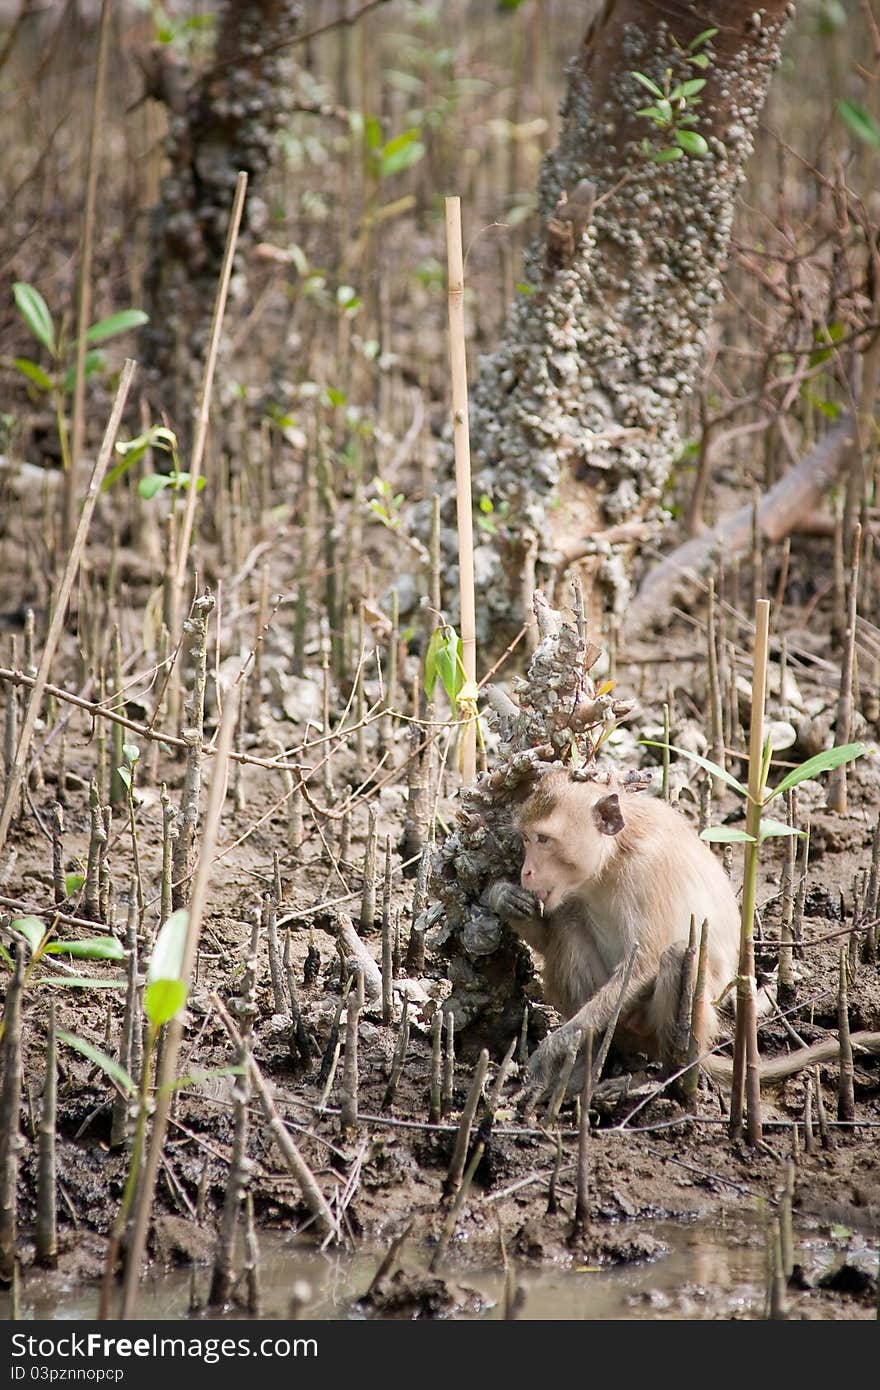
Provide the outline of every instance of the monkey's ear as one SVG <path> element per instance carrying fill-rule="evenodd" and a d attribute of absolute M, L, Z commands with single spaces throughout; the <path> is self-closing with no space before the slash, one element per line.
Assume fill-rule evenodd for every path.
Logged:
<path fill-rule="evenodd" d="M 597 801 L 592 809 L 593 819 L 600 833 L 608 835 L 616 835 L 624 828 L 624 821 L 621 811 L 617 792 L 613 793 Z"/>

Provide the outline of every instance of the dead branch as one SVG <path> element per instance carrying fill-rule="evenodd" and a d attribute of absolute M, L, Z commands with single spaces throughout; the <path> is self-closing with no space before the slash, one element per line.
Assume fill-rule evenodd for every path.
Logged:
<path fill-rule="evenodd" d="M 717 524 L 712 530 L 677 547 L 645 576 L 624 620 L 624 637 L 631 639 L 654 621 L 667 619 L 677 595 L 687 582 L 698 584 L 721 548 L 727 558 L 746 553 L 750 543 L 753 508 L 750 503 Z M 812 514 L 820 499 L 846 471 L 857 437 L 853 416 L 845 415 L 829 430 L 802 461 L 790 470 L 765 494 L 758 507 L 758 521 L 763 536 L 772 543 L 777 542 L 798 526 L 801 518 Z"/>

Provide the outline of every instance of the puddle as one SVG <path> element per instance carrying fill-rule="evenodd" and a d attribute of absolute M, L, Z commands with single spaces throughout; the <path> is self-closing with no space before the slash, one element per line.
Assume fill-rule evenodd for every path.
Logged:
<path fill-rule="evenodd" d="M 667 1248 L 667 1253 L 647 1262 L 610 1268 L 517 1266 L 517 1281 L 524 1297 L 519 1318 L 537 1320 L 573 1320 L 763 1318 L 765 1305 L 766 1253 L 763 1220 L 739 1218 L 723 1223 L 640 1222 L 631 1226 L 633 1236 L 649 1234 Z M 364 1316 L 355 1301 L 368 1286 L 383 1252 L 318 1254 L 300 1247 L 293 1236 L 271 1231 L 262 1233 L 260 1275 L 262 1318 L 290 1318 L 292 1289 L 299 1284 L 304 1300 L 299 1315 L 304 1319 L 350 1319 Z M 97 1312 L 98 1289 L 63 1284 L 57 1279 L 33 1274 L 24 1280 L 19 1301 L 23 1319 L 93 1319 Z M 446 1261 L 440 1272 L 466 1308 L 455 1317 L 501 1317 L 504 1278 L 502 1269 L 470 1263 L 461 1256 Z M 178 1269 L 144 1278 L 135 1316 L 144 1319 L 177 1320 L 188 1317 L 191 1283 L 189 1270 Z M 813 1270 L 829 1267 L 840 1257 L 840 1249 L 810 1231 L 796 1240 L 796 1258 Z M 426 1272 L 430 1251 L 408 1246 L 402 1259 L 406 1270 Z M 209 1270 L 200 1268 L 195 1279 L 200 1296 L 207 1289 Z M 858 1253 L 876 1268 L 876 1254 L 865 1249 Z M 812 1304 L 812 1316 L 822 1316 L 822 1307 Z M 616 1228 L 622 1235 L 628 1228 L 625 1222 Z"/>

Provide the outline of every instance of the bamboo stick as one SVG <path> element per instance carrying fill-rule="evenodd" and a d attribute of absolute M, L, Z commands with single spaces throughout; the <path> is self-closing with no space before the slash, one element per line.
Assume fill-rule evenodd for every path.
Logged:
<path fill-rule="evenodd" d="M 445 201 L 447 246 L 449 327 L 458 536 L 462 658 L 466 681 L 475 685 L 477 671 L 471 478 L 467 378 L 464 321 L 464 277 L 460 197 L 447 197 Z M 470 719 L 462 729 L 462 776 L 464 783 L 472 782 L 476 772 L 476 720 Z"/>

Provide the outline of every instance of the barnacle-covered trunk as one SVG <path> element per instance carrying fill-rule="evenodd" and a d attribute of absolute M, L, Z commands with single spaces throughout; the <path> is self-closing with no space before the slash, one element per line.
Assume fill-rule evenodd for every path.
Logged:
<path fill-rule="evenodd" d="M 500 691 L 489 690 L 490 717 L 498 724 L 500 743 L 493 771 L 481 775 L 463 792 L 456 827 L 435 854 L 428 897 L 433 904 L 423 915 L 421 926 L 430 931 L 429 946 L 443 956 L 454 988 L 450 1001 L 457 1029 L 470 1044 L 505 1046 L 520 1028 L 524 1004 L 532 996 L 534 975 L 528 950 L 483 902 L 486 890 L 501 878 L 518 880 L 522 858 L 519 837 L 513 825 L 512 810 L 528 796 L 539 776 L 553 768 L 578 767 L 588 776 L 604 734 L 631 711 L 631 706 L 597 690 L 589 673 L 602 651 L 586 641 L 537 593 L 533 601 L 540 639 L 525 677 L 516 685 L 516 703 Z"/>
<path fill-rule="evenodd" d="M 244 170 L 250 175 L 243 227 L 260 225 L 258 187 L 275 162 L 278 130 L 287 111 L 289 51 L 280 45 L 294 34 L 301 11 L 300 0 L 226 0 L 217 8 L 217 43 L 211 67 L 191 85 L 165 54 L 156 55 L 150 90 L 169 106 L 169 128 L 164 150 L 170 167 L 162 182 L 160 200 L 151 213 L 150 255 L 144 280 L 150 323 L 144 337 L 146 358 L 163 405 L 173 409 L 176 403 L 163 398 L 178 380 L 186 391 L 190 365 L 197 368 L 204 356 L 238 172 Z M 241 292 L 242 257 L 236 268 Z"/>
<path fill-rule="evenodd" d="M 779 53 L 779 39 L 793 4 L 770 0 L 759 10 L 741 0 L 666 3 L 660 0 L 607 0 L 570 66 L 559 145 L 544 162 L 538 191 L 542 231 L 527 254 L 523 288 L 511 309 L 501 345 L 484 364 L 472 397 L 471 430 L 475 456 L 475 492 L 492 498 L 498 532 L 477 554 L 483 640 L 496 644 L 522 621 L 522 594 L 539 582 L 552 597 L 554 581 L 568 565 L 587 556 L 588 577 L 604 583 L 604 605 L 622 613 L 628 598 L 628 552 L 662 517 L 661 491 L 679 446 L 677 422 L 681 402 L 699 377 L 710 315 L 720 297 L 735 195 Z M 653 101 L 632 72 L 644 74 L 660 89 L 705 79 L 705 87 L 685 109 L 697 123 L 661 129 L 637 111 Z M 681 153 L 677 128 L 703 138 L 706 153 Z M 678 144 L 680 154 L 667 163 L 669 149 Z"/>

